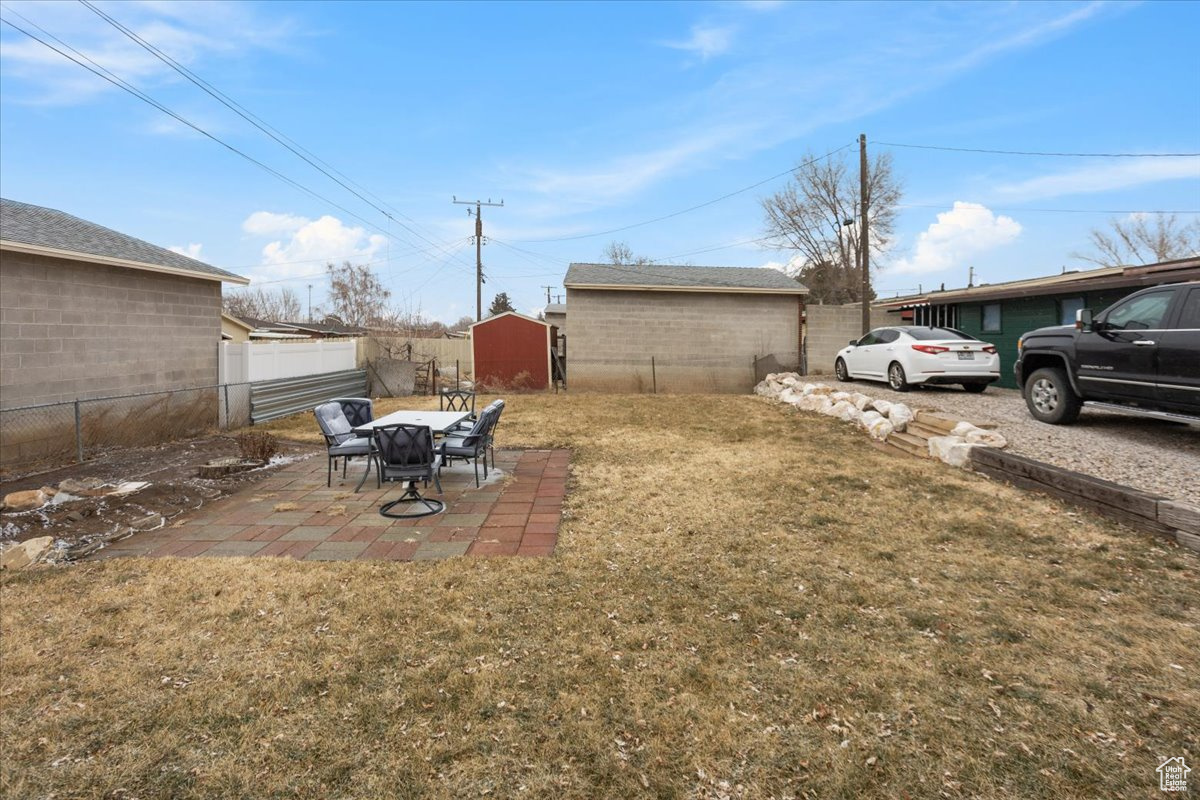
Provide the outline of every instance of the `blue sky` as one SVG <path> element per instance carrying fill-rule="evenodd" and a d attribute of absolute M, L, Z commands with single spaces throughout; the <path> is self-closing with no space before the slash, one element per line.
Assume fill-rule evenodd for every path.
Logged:
<path fill-rule="evenodd" d="M 297 189 L 5 25 L 0 34 L 0 190 L 8 198 L 57 208 L 242 274 L 267 287 L 288 286 L 321 303 L 325 260 L 370 263 L 390 289 L 397 308 L 448 322 L 475 312 L 473 222 L 450 198 L 504 200 L 504 208 L 485 208 L 485 301 L 506 290 L 521 311 L 536 312 L 572 261 L 600 260 L 609 241 L 624 241 L 636 254 L 677 264 L 752 266 L 786 263 L 790 254 L 762 249 L 761 198 L 785 185 L 786 176 L 688 213 L 645 224 L 782 174 L 809 153 L 823 155 L 867 134 L 872 153 L 886 149 L 876 142 L 1031 151 L 1200 153 L 1200 3 L 437 3 L 96 3 L 99 7 L 345 176 L 391 219 L 263 135 L 80 4 L 3 1 L 3 17 L 45 38 L 35 24 L 205 130 L 321 196 Z M 1138 211 L 1172 210 L 1189 222 L 1200 208 L 1200 159 L 1031 157 L 889 147 L 906 191 L 896 241 L 875 281 L 881 295 L 965 284 L 969 265 L 987 283 L 1081 267 L 1089 229 Z"/>

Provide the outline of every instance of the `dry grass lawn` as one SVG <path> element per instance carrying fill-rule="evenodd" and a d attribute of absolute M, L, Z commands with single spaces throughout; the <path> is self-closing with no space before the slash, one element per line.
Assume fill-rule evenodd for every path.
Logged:
<path fill-rule="evenodd" d="M 511 396 L 498 434 L 502 445 L 571 447 L 573 479 L 558 550 L 552 559 L 457 559 L 435 563 L 307 563 L 268 559 L 121 560 L 3 577 L 0 788 L 12 798 L 362 797 L 747 798 L 971 797 L 1004 798 L 1158 797 L 1156 765 L 1179 754 L 1195 766 L 1200 700 L 1200 558 L 1154 539 L 943 465 L 890 456 L 847 426 L 750 397 Z M 310 417 L 271 426 L 312 435 Z"/>

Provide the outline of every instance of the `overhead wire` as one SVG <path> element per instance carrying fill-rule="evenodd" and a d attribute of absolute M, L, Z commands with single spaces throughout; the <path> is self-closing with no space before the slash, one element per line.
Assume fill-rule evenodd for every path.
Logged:
<path fill-rule="evenodd" d="M 71 52 L 65 52 L 8 19 L 0 18 L 0 21 L 108 82 L 132 95 L 246 160 L 285 183 L 361 221 L 375 230 L 386 235 L 385 231 L 363 217 L 291 178 L 197 125 L 169 108 L 48 32 L 11 8 L 5 8 L 8 13 L 16 15 Z"/>
<path fill-rule="evenodd" d="M 640 222 L 612 229 L 577 235 L 536 239 L 528 239 L 514 240 L 524 243 L 541 243 L 571 241 L 616 233 L 670 219 L 717 203 L 746 192 L 794 172 L 799 169 L 830 157 L 856 144 L 851 142 L 825 154 L 750 185 L 705 202 L 671 213 Z"/>
<path fill-rule="evenodd" d="M 875 140 L 873 144 L 882 146 L 955 152 L 1012 155 L 1054 157 L 1109 158 L 1129 158 L 1200 157 L 1200 153 L 1131 153 L 1127 152 L 1109 153 L 1061 152 L 1046 152 L 957 147 L 900 143 Z"/>
<path fill-rule="evenodd" d="M 276 142 L 403 229 L 437 249 L 449 254 L 448 244 L 435 242 L 395 217 L 391 212 L 412 222 L 418 224 L 374 194 L 292 139 L 161 50 L 153 44 L 87 0 L 79 0 L 79 2 L 120 32 Z M 379 201 L 383 206 L 376 203 L 363 194 L 364 192 Z"/>

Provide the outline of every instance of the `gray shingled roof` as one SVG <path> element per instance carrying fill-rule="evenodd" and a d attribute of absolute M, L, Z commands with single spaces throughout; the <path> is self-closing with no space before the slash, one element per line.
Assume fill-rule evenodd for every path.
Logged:
<path fill-rule="evenodd" d="M 555 313 L 562 314 L 566 313 L 566 303 L 552 303 L 547 305 L 544 310 L 544 313 L 549 314 Z"/>
<path fill-rule="evenodd" d="M 569 288 L 583 288 L 591 286 L 616 286 L 673 288 L 787 291 L 807 295 L 808 288 L 777 270 L 769 268 L 709 267 L 657 265 L 626 265 L 571 263 L 563 285 Z"/>
<path fill-rule="evenodd" d="M 56 249 L 78 254 L 111 258 L 185 271 L 204 277 L 210 277 L 244 283 L 243 277 L 197 260 L 56 210 L 0 198 L 0 239 L 16 243 Z"/>

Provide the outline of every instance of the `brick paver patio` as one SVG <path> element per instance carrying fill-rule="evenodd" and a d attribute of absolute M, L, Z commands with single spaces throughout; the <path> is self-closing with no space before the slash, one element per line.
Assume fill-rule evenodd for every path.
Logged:
<path fill-rule="evenodd" d="M 361 458 L 352 463 L 345 479 L 335 474 L 332 488 L 326 488 L 326 460 L 323 453 L 284 467 L 262 481 L 170 522 L 168 527 L 116 542 L 93 555 L 93 559 L 127 556 L 278 556 L 309 560 L 423 560 L 462 556 L 548 556 L 555 548 L 568 470 L 569 450 L 497 450 L 495 472 L 477 489 L 471 464 L 460 462 L 442 472 L 442 495 L 431 485 L 421 493 L 446 502 L 444 513 L 411 520 L 394 520 L 379 515 L 379 506 L 403 493 L 403 484 L 387 482 L 378 490 L 372 475 L 359 493 L 352 492 L 363 470 Z"/>

